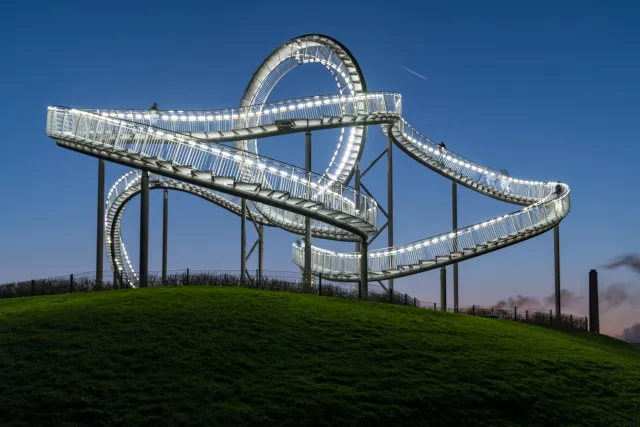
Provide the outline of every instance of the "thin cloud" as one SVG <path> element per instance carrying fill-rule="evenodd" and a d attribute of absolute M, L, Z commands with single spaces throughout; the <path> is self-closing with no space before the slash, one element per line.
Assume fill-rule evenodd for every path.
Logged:
<path fill-rule="evenodd" d="M 403 69 L 412 74 L 424 80 L 427 80 L 427 77 L 422 75 L 411 69 L 407 67 L 403 66 L 401 66 Z"/>

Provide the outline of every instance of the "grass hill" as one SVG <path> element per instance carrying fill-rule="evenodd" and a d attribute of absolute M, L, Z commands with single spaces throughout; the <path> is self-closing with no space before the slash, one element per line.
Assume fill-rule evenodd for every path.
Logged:
<path fill-rule="evenodd" d="M 414 426 L 629 425 L 640 398 L 640 350 L 624 342 L 583 332 L 562 332 L 539 326 L 375 303 L 249 289 L 192 286 L 19 298 L 0 301 L 0 425 L 5 426 L 163 426 L 168 425 L 229 426 Z"/>

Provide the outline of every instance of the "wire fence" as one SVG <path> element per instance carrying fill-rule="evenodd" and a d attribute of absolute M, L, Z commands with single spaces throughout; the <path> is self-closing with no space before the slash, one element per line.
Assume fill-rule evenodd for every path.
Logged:
<path fill-rule="evenodd" d="M 361 291 L 357 283 L 334 282 L 316 278 L 310 288 L 303 285 L 301 273 L 286 271 L 266 271 L 260 276 L 257 271 L 253 274 L 246 274 L 242 277 L 239 270 L 199 270 L 183 269 L 168 271 L 164 280 L 160 271 L 149 271 L 148 287 L 159 287 L 197 285 L 227 287 L 240 287 L 272 291 L 304 293 L 354 300 L 362 299 Z M 8 298 L 81 292 L 110 291 L 130 288 L 121 276 L 116 275 L 108 279 L 98 280 L 94 271 L 84 273 L 0 284 L 0 298 Z M 515 307 L 493 307 L 472 305 L 455 307 L 447 306 L 445 311 L 483 317 L 547 325 L 568 329 L 588 330 L 588 318 L 564 313 L 559 318 L 551 311 L 532 310 Z M 386 288 L 375 282 L 370 282 L 368 291 L 367 300 L 441 311 L 441 306 L 434 302 L 422 301 L 405 293 L 394 291 L 391 296 Z"/>

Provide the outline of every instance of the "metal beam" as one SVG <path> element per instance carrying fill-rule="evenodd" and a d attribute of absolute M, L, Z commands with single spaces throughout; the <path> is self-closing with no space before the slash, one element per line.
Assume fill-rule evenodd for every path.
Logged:
<path fill-rule="evenodd" d="M 149 225 L 149 180 L 148 171 L 142 170 L 141 189 L 140 225 L 140 257 L 139 261 L 140 287 L 148 287 L 148 251 L 149 237 L 148 233 Z"/>
<path fill-rule="evenodd" d="M 560 235 L 559 224 L 554 227 L 554 253 L 555 287 L 555 317 L 557 322 L 560 323 L 561 321 L 561 292 L 560 269 Z"/>
<path fill-rule="evenodd" d="M 383 281 L 377 281 L 378 284 L 382 287 L 385 292 L 388 292 L 388 288 L 381 282 Z"/>
<path fill-rule="evenodd" d="M 360 183 L 359 185 L 362 191 L 364 191 L 367 195 L 375 200 L 375 198 L 365 185 L 360 181 Z M 378 207 L 385 217 L 389 218 L 389 216 L 387 212 L 382 206 L 378 204 L 377 208 Z"/>
<path fill-rule="evenodd" d="M 360 299 L 364 300 L 368 300 L 368 243 L 366 238 L 362 238 L 360 246 L 360 253 L 361 257 L 360 262 Z"/>
<path fill-rule="evenodd" d="M 96 283 L 102 283 L 103 279 L 103 265 L 104 231 L 104 226 L 105 219 L 104 210 L 105 204 L 104 195 L 105 165 L 104 160 L 100 159 L 98 161 L 98 188 L 97 221 L 97 229 L 96 252 Z"/>
<path fill-rule="evenodd" d="M 440 288 L 441 296 L 440 302 L 441 304 L 441 311 L 446 311 L 446 303 L 447 305 L 446 298 L 446 267 L 442 266 L 440 270 L 440 284 L 441 290 Z"/>
<path fill-rule="evenodd" d="M 384 223 L 383 226 L 379 228 L 377 232 L 373 235 L 369 241 L 371 244 L 388 225 L 389 223 L 388 221 Z"/>
<path fill-rule="evenodd" d="M 163 284 L 167 279 L 167 262 L 168 256 L 167 252 L 168 248 L 168 189 L 164 189 L 163 200 L 163 238 L 162 261 L 162 278 Z"/>
<path fill-rule="evenodd" d="M 387 245 L 390 249 L 394 244 L 394 228 L 393 211 L 394 213 L 393 204 L 393 149 L 392 126 L 387 126 L 387 158 L 388 162 L 387 166 L 387 204 L 388 214 L 387 212 L 388 224 L 387 230 L 388 240 Z M 394 285 L 394 279 L 388 279 L 388 286 L 391 300 L 393 299 Z M 389 263 L 391 268 L 393 257 L 390 256 Z"/>
<path fill-rule="evenodd" d="M 361 172 L 360 177 L 361 178 L 363 178 L 366 174 L 379 160 L 383 156 L 387 153 L 387 149 L 386 148 L 375 158 L 376 159 L 371 162 L 368 167 L 366 167 L 364 171 Z"/>
<path fill-rule="evenodd" d="M 361 182 L 360 163 L 359 161 L 355 164 L 354 171 L 354 188 L 356 192 L 355 195 L 355 199 L 356 209 L 360 209 L 361 192 L 364 187 Z M 355 253 L 360 253 L 361 249 L 360 241 L 356 240 L 354 244 Z M 359 293 L 362 297 L 362 285 L 360 282 L 359 289 Z"/>
<path fill-rule="evenodd" d="M 311 219 L 309 216 L 305 216 L 305 245 L 304 256 L 305 260 L 304 265 L 304 286 L 307 292 L 311 291 L 312 274 L 311 271 L 312 253 L 311 230 Z M 305 163 L 307 183 L 307 195 L 310 199 L 311 191 L 310 183 L 312 168 L 312 149 L 311 132 L 307 131 L 305 134 Z"/>
<path fill-rule="evenodd" d="M 307 209 L 289 204 L 285 201 L 262 196 L 258 193 L 249 191 L 242 190 L 199 177 L 176 173 L 152 164 L 147 164 L 146 168 L 153 173 L 182 181 L 187 183 L 243 198 L 260 203 L 293 212 L 304 216 L 308 215 L 317 220 L 347 231 L 355 235 L 359 238 L 368 237 L 367 232 L 358 227 L 346 222 L 327 215 L 320 214 L 313 210 Z M 136 167 L 133 162 L 119 158 L 110 158 L 108 153 L 95 151 L 88 148 L 61 140 L 57 140 L 57 145 L 75 152 L 110 161 L 110 162 L 123 165 L 127 167 Z"/>
<path fill-rule="evenodd" d="M 243 198 L 241 201 L 241 283 L 243 284 L 245 283 L 246 267 L 246 231 L 247 209 L 246 199 Z"/>
<path fill-rule="evenodd" d="M 259 236 L 258 259 L 258 279 L 261 283 L 262 282 L 263 276 L 263 252 L 264 246 L 263 248 L 264 238 L 264 228 L 262 224 L 260 224 L 259 227 Z"/>
<path fill-rule="evenodd" d="M 455 181 L 452 184 L 452 228 L 454 232 L 458 229 L 457 219 L 457 211 L 458 213 L 457 204 L 457 185 Z M 458 286 L 458 262 L 453 265 L 453 296 L 454 312 L 458 312 L 459 301 Z M 456 252 L 458 251 L 458 238 L 456 233 L 453 240 L 453 251 Z"/>
<path fill-rule="evenodd" d="M 246 256 L 245 261 L 248 261 L 250 258 L 252 254 L 258 245 L 260 240 L 259 241 L 259 236 L 258 238 L 254 243 L 251 248 L 249 252 Z"/>

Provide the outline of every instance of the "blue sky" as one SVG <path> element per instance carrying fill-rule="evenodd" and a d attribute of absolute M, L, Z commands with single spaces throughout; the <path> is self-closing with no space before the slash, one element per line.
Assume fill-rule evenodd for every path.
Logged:
<path fill-rule="evenodd" d="M 405 118 L 422 132 L 475 161 L 525 179 L 564 181 L 572 187 L 572 213 L 561 225 L 563 287 L 584 293 L 588 272 L 622 253 L 639 251 L 637 214 L 640 204 L 635 177 L 639 158 L 640 72 L 640 4 L 634 1 L 494 2 L 327 2 L 311 7 L 298 2 L 79 2 L 8 2 L 0 19 L 0 42 L 2 85 L 3 160 L 0 175 L 4 184 L 0 213 L 0 282 L 94 270 L 94 258 L 97 160 L 59 148 L 45 134 L 46 106 L 147 108 L 154 100 L 164 109 L 210 109 L 236 106 L 254 70 L 276 46 L 300 34 L 324 33 L 345 43 L 360 63 L 370 90 L 401 92 Z M 461 304 L 487 304 L 514 294 L 543 296 L 553 292 L 553 235 L 549 233 L 516 246 L 460 264 Z M 171 193 L 169 268 L 239 269 L 239 218 L 189 195 Z M 395 150 L 395 243 L 403 243 L 450 229 L 450 183 Z M 336 92 L 331 77 L 319 66 L 310 65 L 294 70 L 276 87 L 270 99 Z M 513 211 L 515 207 L 459 189 L 459 225 L 467 225 Z M 296 236 L 270 228 L 266 233 L 265 260 L 267 270 L 294 270 L 290 247 Z M 303 166 L 302 134 L 260 141 L 261 153 Z M 426 300 L 439 301 L 437 270 L 397 281 L 397 288 Z M 161 192 L 152 194 L 150 269 L 161 268 Z M 337 130 L 314 134 L 314 171 L 323 172 L 333 152 Z M 137 203 L 132 203 L 124 217 L 123 234 L 135 261 L 138 241 Z M 601 270 L 601 283 L 626 282 L 640 292 L 639 280 L 628 271 Z M 373 159 L 385 146 L 380 129 L 370 128 L 364 159 Z M 385 205 L 384 169 L 380 166 L 366 178 L 381 204 Z M 107 187 L 128 169 L 107 165 Z M 640 321 L 632 307 L 626 307 L 618 322 Z M 349 250 L 353 245 L 328 242 L 325 247 Z M 404 70 L 404 66 L 428 77 L 425 81 Z"/>

